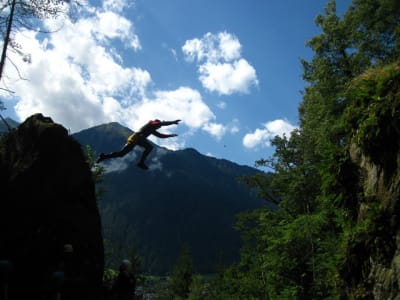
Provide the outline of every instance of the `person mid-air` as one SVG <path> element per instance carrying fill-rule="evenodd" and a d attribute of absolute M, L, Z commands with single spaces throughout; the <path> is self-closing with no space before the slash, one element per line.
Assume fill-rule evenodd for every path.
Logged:
<path fill-rule="evenodd" d="M 141 158 L 137 166 L 143 169 L 147 170 L 148 168 L 145 162 L 148 155 L 149 155 L 153 148 L 151 144 L 147 139 L 148 136 L 152 134 L 160 138 L 168 138 L 177 136 L 177 134 L 164 134 L 156 131 L 163 126 L 168 126 L 173 124 L 177 124 L 182 120 L 168 121 L 161 121 L 157 119 L 150 121 L 146 124 L 137 132 L 135 132 L 129 136 L 126 143 L 122 149 L 118 151 L 109 153 L 107 154 L 101 153 L 98 158 L 96 162 L 99 163 L 104 160 L 117 157 L 121 157 L 125 155 L 131 151 L 137 145 L 138 145 L 144 148 Z"/>

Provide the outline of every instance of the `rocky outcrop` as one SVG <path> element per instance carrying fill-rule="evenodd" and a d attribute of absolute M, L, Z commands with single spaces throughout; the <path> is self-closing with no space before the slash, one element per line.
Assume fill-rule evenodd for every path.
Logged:
<path fill-rule="evenodd" d="M 351 156 L 353 160 L 359 167 L 361 171 L 361 184 L 363 193 L 359 205 L 357 222 L 360 226 L 364 226 L 368 227 L 367 231 L 359 237 L 363 247 L 359 249 L 364 260 L 360 263 L 363 264 L 361 277 L 364 285 L 367 286 L 374 299 L 391 300 L 400 300 L 400 225 L 399 215 L 400 185 L 400 169 L 397 167 L 395 172 L 386 169 L 381 165 L 374 162 L 357 147 L 353 143 L 351 151 Z M 396 160 L 392 161 L 395 166 L 400 161 L 400 155 L 398 155 Z"/>
<path fill-rule="evenodd" d="M 348 110 L 348 119 L 352 129 L 351 142 L 349 148 L 350 159 L 359 175 L 359 179 L 355 187 L 348 183 L 346 189 L 354 191 L 355 205 L 349 206 L 349 212 L 355 216 L 355 222 L 348 240 L 344 275 L 347 286 L 347 294 L 357 299 L 400 300 L 400 148 L 400 65 L 397 63 L 382 67 L 378 67 L 367 72 L 355 80 L 349 90 L 350 97 L 353 101 Z"/>
<path fill-rule="evenodd" d="M 59 274 L 62 270 L 64 277 L 58 281 L 68 282 L 69 293 L 75 293 L 75 299 L 98 299 L 103 271 L 103 245 L 101 233 L 101 224 L 96 202 L 95 189 L 90 170 L 79 143 L 69 136 L 66 129 L 38 113 L 29 118 L 15 130 L 0 141 L 0 179 L 1 185 L 0 208 L 0 260 L 12 262 L 14 269 L 9 289 L 9 299 L 36 299 L 54 287 L 54 274 Z"/>

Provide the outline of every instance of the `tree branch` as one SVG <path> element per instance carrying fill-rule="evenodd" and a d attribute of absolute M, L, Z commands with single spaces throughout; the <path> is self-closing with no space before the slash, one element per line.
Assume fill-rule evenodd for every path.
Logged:
<path fill-rule="evenodd" d="M 11 30 L 14 14 L 16 0 L 12 0 L 11 9 L 7 25 L 6 35 L 4 39 L 3 49 L 0 62 L 0 80 L 1 80 L 4 68 L 6 58 L 6 54 L 10 37 Z"/>

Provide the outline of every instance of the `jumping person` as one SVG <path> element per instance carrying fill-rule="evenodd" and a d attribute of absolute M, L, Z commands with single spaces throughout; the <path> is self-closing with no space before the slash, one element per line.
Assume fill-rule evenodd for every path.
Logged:
<path fill-rule="evenodd" d="M 126 143 L 123 148 L 119 151 L 114 152 L 107 154 L 101 153 L 99 157 L 96 162 L 98 163 L 102 161 L 110 158 L 121 157 L 125 155 L 131 151 L 136 145 L 138 145 L 144 148 L 141 158 L 137 166 L 143 169 L 147 170 L 148 168 L 145 162 L 146 159 L 154 147 L 151 144 L 147 139 L 148 136 L 152 134 L 160 138 L 168 138 L 177 136 L 177 134 L 164 134 L 156 131 L 163 126 L 167 126 L 175 124 L 177 125 L 181 120 L 169 121 L 161 121 L 157 119 L 150 121 L 146 124 L 137 132 L 135 132 L 129 136 Z"/>

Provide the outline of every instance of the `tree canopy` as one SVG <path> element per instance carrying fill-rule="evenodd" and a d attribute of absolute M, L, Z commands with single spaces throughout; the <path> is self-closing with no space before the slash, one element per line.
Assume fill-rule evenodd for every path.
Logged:
<path fill-rule="evenodd" d="M 355 136 L 360 145 L 373 157 L 374 150 L 395 135 L 389 123 L 398 118 L 399 104 L 398 95 L 389 93 L 391 88 L 396 88 L 399 82 L 400 20 L 400 2 L 396 0 L 354 0 L 343 16 L 338 16 L 335 1 L 329 1 L 323 14 L 317 16 L 315 22 L 322 31 L 306 43 L 315 53 L 310 61 L 302 60 L 304 80 L 307 84 L 302 94 L 303 98 L 299 108 L 300 127 L 291 133 L 289 137 L 275 137 L 272 142 L 276 152 L 270 158 L 258 160 L 257 165 L 273 167 L 274 173 L 245 180 L 253 187 L 257 187 L 266 198 L 273 197 L 278 205 L 277 210 L 261 209 L 240 216 L 237 227 L 242 232 L 244 243 L 240 262 L 228 268 L 224 273 L 218 287 L 221 299 L 232 297 L 249 297 L 267 299 L 336 299 L 342 297 L 368 298 L 367 288 L 355 278 L 346 275 L 345 266 L 349 263 L 345 252 L 353 246 L 359 231 L 369 229 L 357 227 L 354 212 L 359 191 L 356 182 L 360 178 L 349 157 L 350 146 Z M 355 288 L 349 292 L 343 288 L 346 279 L 350 279 Z"/>

